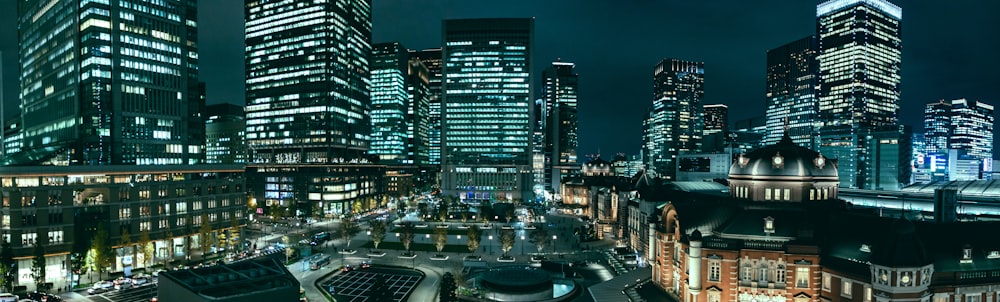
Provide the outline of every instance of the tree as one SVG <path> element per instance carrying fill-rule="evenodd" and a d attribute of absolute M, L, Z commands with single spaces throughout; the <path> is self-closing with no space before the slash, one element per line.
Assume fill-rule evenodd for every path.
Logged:
<path fill-rule="evenodd" d="M 475 253 L 479 246 L 481 239 L 482 235 L 482 231 L 478 225 L 473 225 L 467 229 L 467 243 L 470 253 Z"/>
<path fill-rule="evenodd" d="M 36 290 L 41 291 L 46 291 L 45 285 L 46 271 L 45 269 L 46 263 L 44 246 L 42 244 L 36 243 L 33 250 L 33 258 L 32 262 L 31 275 L 35 282 L 36 286 Z"/>
<path fill-rule="evenodd" d="M 103 280 L 103 274 L 112 264 L 115 256 L 113 251 L 108 232 L 104 223 L 99 223 L 91 245 L 91 251 L 92 255 L 88 255 L 90 261 L 92 271 L 96 271 Z"/>
<path fill-rule="evenodd" d="M 551 239 L 546 229 L 542 227 L 537 227 L 536 229 L 531 231 L 529 237 L 530 235 L 530 242 L 536 245 L 538 252 L 542 252 L 543 249 L 547 246 Z"/>
<path fill-rule="evenodd" d="M 371 229 L 371 239 L 373 242 L 375 249 L 377 250 L 379 245 L 384 239 L 386 235 L 386 224 L 384 221 L 375 219 L 371 221 L 370 225 Z"/>
<path fill-rule="evenodd" d="M 457 288 L 454 276 L 450 272 L 446 272 L 442 277 L 441 281 L 439 297 L 439 301 L 444 302 L 449 302 L 458 301 L 456 293 Z"/>
<path fill-rule="evenodd" d="M 508 251 L 512 248 L 515 242 L 515 233 L 513 229 L 502 229 L 500 236 L 500 241 L 502 245 L 502 250 L 505 256 Z"/>
<path fill-rule="evenodd" d="M 508 206 L 505 212 L 505 217 L 508 224 L 510 223 L 514 215 L 514 210 L 513 206 L 510 206 L 509 208 Z"/>
<path fill-rule="evenodd" d="M 435 243 L 438 253 L 440 253 L 446 245 L 447 241 L 448 229 L 446 228 L 435 228 L 434 232 L 432 236 L 432 239 Z"/>
<path fill-rule="evenodd" d="M 352 218 L 349 218 L 342 221 L 338 230 L 339 235 L 344 239 L 346 243 L 345 248 L 349 247 L 351 239 L 357 235 L 360 231 L 357 221 Z"/>
<path fill-rule="evenodd" d="M 143 229 L 140 234 L 139 245 L 141 249 L 140 251 L 143 256 L 144 264 L 148 264 L 152 262 L 154 256 L 155 248 L 154 244 L 150 237 L 149 230 Z"/>
<path fill-rule="evenodd" d="M 213 230 L 212 226 L 209 220 L 209 217 L 207 213 L 203 213 L 201 216 L 201 225 L 199 229 L 199 249 L 202 254 L 202 258 L 205 258 L 205 255 L 208 254 L 211 249 L 211 237 Z"/>
<path fill-rule="evenodd" d="M 124 257 L 125 256 L 132 255 L 132 245 L 131 236 L 128 227 L 122 227 L 121 230 L 121 236 L 119 241 L 119 245 L 121 248 Z"/>
<path fill-rule="evenodd" d="M 414 227 L 411 223 L 407 223 L 402 226 L 401 231 L 401 235 L 400 240 L 404 246 L 404 247 L 408 253 L 410 250 L 410 246 L 413 241 L 414 237 L 414 231 L 415 233 Z"/>
<path fill-rule="evenodd" d="M 438 214 L 440 221 L 446 221 L 448 217 L 449 209 L 449 202 L 445 201 L 443 201 L 438 204 Z"/>
<path fill-rule="evenodd" d="M 7 292 L 12 292 L 13 281 L 16 279 L 16 265 L 12 248 L 9 241 L 3 239 L 2 245 L 0 248 L 0 290 Z"/>

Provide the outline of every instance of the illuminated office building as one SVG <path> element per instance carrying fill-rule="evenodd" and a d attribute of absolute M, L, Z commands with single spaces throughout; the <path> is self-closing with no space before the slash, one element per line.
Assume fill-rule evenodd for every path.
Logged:
<path fill-rule="evenodd" d="M 815 129 L 817 113 L 818 64 L 816 60 L 818 45 L 815 36 L 809 36 L 767 51 L 767 78 L 765 99 L 766 103 L 767 130 L 764 144 L 773 144 L 778 142 L 786 131 L 795 143 L 812 149 L 815 145 Z"/>
<path fill-rule="evenodd" d="M 981 161 L 983 171 L 989 172 L 993 169 L 985 170 L 988 166 L 992 165 L 993 149 L 994 106 L 977 101 L 969 101 L 964 98 L 948 101 L 943 100 L 927 104 L 925 108 L 924 131 L 924 142 L 927 155 L 934 156 L 938 158 L 949 156 L 949 150 L 957 150 L 962 156 Z"/>
<path fill-rule="evenodd" d="M 407 89 L 408 53 L 404 47 L 397 42 L 376 44 L 372 46 L 371 69 L 371 100 L 372 104 L 371 115 L 372 130 L 369 154 L 377 156 L 380 164 L 412 164 L 412 160 L 407 157 L 406 113 L 409 100 Z"/>
<path fill-rule="evenodd" d="M 728 128 L 728 106 L 724 104 L 707 104 L 703 106 L 704 118 L 704 124 L 703 137 L 709 135 L 716 133 L 725 132 Z"/>
<path fill-rule="evenodd" d="M 410 51 L 411 55 L 411 59 L 417 59 L 428 69 L 428 93 L 427 97 L 428 107 L 428 134 L 427 138 L 428 154 L 428 165 L 437 166 L 441 165 L 441 129 L 442 71 L 441 48 L 427 49 L 420 51 Z"/>
<path fill-rule="evenodd" d="M 301 215 L 314 215 L 316 211 L 334 215 L 371 209 L 382 205 L 384 166 L 371 165 L 368 156 L 371 129 L 370 114 L 371 0 L 291 1 L 249 0 L 245 2 L 246 118 L 246 141 L 251 154 L 247 174 L 248 191 L 261 205 L 262 214 Z M 405 98 L 406 92 L 404 88 L 400 93 Z"/>
<path fill-rule="evenodd" d="M 902 11 L 899 7 L 885 0 L 831 0 L 817 5 L 817 38 L 820 51 L 817 57 L 820 73 L 818 114 L 821 122 L 819 151 L 826 156 L 839 159 L 840 186 L 852 188 L 862 188 L 871 183 L 874 169 L 865 162 L 872 156 L 866 140 L 871 132 L 895 129 L 898 123 L 897 118 L 899 105 L 900 85 Z"/>
<path fill-rule="evenodd" d="M 442 132 L 442 189 L 446 195 L 457 195 L 464 200 L 529 200 L 532 196 L 531 152 L 532 124 L 531 117 L 531 58 L 534 19 L 460 19 L 444 21 L 443 75 Z"/>
<path fill-rule="evenodd" d="M 206 163 L 213 164 L 245 164 L 247 161 L 247 153 L 246 146 L 244 142 L 245 120 L 245 114 L 242 106 L 231 104 L 218 104 L 207 106 L 206 111 L 207 115 L 205 128 L 206 132 Z"/>
<path fill-rule="evenodd" d="M 204 106 L 198 78 L 197 4 L 193 0 L 134 1 L 17 0 L 21 112 L 23 143 L 22 154 L 15 156 L 7 164 L 98 165 L 118 164 L 135 165 L 194 164 L 203 160 L 204 122 L 200 114 Z"/>
<path fill-rule="evenodd" d="M 654 172 L 657 176 L 672 179 L 676 171 L 676 156 L 682 152 L 700 152 L 704 126 L 702 100 L 704 92 L 704 63 L 667 58 L 657 64 L 654 69 L 653 101 L 644 124 L 644 137 L 643 141 L 645 160 L 648 169 Z"/>
<path fill-rule="evenodd" d="M 577 130 L 578 120 L 577 115 L 578 75 L 574 71 L 575 64 L 566 62 L 553 62 L 551 66 L 543 71 L 543 90 L 545 106 L 544 142 L 544 153 L 546 166 L 545 181 L 546 190 L 555 193 L 561 193 L 561 180 L 563 176 L 579 170 L 580 166 L 577 162 L 578 134 Z M 537 111 L 535 115 L 541 115 Z"/>

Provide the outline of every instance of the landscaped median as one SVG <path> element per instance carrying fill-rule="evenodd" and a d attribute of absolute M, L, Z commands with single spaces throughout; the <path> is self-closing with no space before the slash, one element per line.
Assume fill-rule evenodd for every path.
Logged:
<path fill-rule="evenodd" d="M 410 251 L 421 252 L 438 252 L 436 247 L 434 244 L 424 243 L 410 243 Z M 464 244 L 459 245 L 445 245 L 441 252 L 446 253 L 469 253 L 468 245 Z M 383 242 L 379 244 L 378 250 L 406 250 L 401 242 Z M 362 249 L 374 249 L 374 245 L 370 240 L 359 247 Z"/>

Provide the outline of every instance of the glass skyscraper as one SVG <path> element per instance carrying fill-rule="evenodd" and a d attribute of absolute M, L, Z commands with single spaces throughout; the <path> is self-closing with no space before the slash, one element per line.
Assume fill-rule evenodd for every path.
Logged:
<path fill-rule="evenodd" d="M 532 197 L 531 144 L 531 58 L 534 19 L 460 19 L 444 21 L 442 129 L 442 190 L 449 195 L 456 195 L 465 200 L 527 200 Z"/>
<path fill-rule="evenodd" d="M 17 0 L 18 17 L 23 153 L 7 160 L 9 164 L 102 165 L 115 164 L 192 164 L 203 160 L 204 124 L 201 113 L 204 106 L 198 79 L 197 5 L 195 0 L 133 1 Z"/>
<path fill-rule="evenodd" d="M 817 120 L 817 91 L 819 80 L 819 66 L 816 59 L 818 48 L 817 39 L 813 36 L 809 36 L 767 51 L 767 72 L 765 101 L 767 105 L 766 114 L 766 122 L 767 132 L 763 143 L 768 145 L 777 143 L 787 131 L 791 139 L 798 144 L 807 148 L 814 149 Z"/>
<path fill-rule="evenodd" d="M 369 154 L 379 157 L 379 163 L 391 165 L 412 164 L 412 158 L 407 157 L 407 109 L 409 101 L 409 94 L 407 84 L 409 64 L 408 60 L 409 54 L 403 46 L 396 42 L 373 44 L 371 71 L 371 100 L 372 104 L 371 115 L 372 130 Z"/>
<path fill-rule="evenodd" d="M 369 119 L 370 101 L 369 58 L 371 54 L 371 11 L 370 0 L 340 0 L 311 2 L 252 0 L 245 3 L 245 38 L 247 121 L 246 140 L 252 154 L 251 163 L 338 163 L 363 162 L 369 147 L 371 125 Z"/>
<path fill-rule="evenodd" d="M 428 70 L 428 95 L 427 99 L 429 106 L 428 117 L 428 165 L 441 165 L 441 109 L 442 91 L 441 89 L 442 71 L 441 48 L 427 49 L 420 51 L 411 51 L 411 59 L 416 59 L 422 62 Z"/>
<path fill-rule="evenodd" d="M 249 0 L 245 2 L 246 122 L 246 141 L 251 154 L 247 174 L 248 192 L 261 206 L 258 214 L 288 216 L 329 214 L 336 215 L 373 209 L 385 203 L 385 166 L 371 165 L 368 154 L 371 129 L 370 60 L 372 55 L 371 36 L 371 0 L 292 1 L 288 0 Z M 405 103 L 408 94 L 404 86 L 392 91 Z"/>
<path fill-rule="evenodd" d="M 841 187 L 863 188 L 872 182 L 874 168 L 868 165 L 871 151 L 866 140 L 870 133 L 895 129 L 898 123 L 897 119 L 900 81 L 902 12 L 899 7 L 885 0 L 831 0 L 817 5 L 817 37 L 820 51 L 818 56 L 820 80 L 818 112 L 822 127 L 820 131 L 820 150 L 825 156 L 838 159 L 838 169 Z"/>
<path fill-rule="evenodd" d="M 981 161 L 993 161 L 993 150 L 994 106 L 977 101 L 970 101 L 963 98 L 949 101 L 940 101 L 927 104 L 925 108 L 924 135 L 926 152 L 930 155 L 947 156 L 949 149 L 957 150 L 962 154 Z"/>
<path fill-rule="evenodd" d="M 666 58 L 655 66 L 653 80 L 653 103 L 644 122 L 644 161 L 648 168 L 658 176 L 673 179 L 676 173 L 676 157 L 681 152 L 700 152 L 704 125 L 702 100 L 704 93 L 704 63 Z"/>
<path fill-rule="evenodd" d="M 574 73 L 575 64 L 566 62 L 553 62 L 551 66 L 543 71 L 543 91 L 545 107 L 544 116 L 544 148 L 546 168 L 545 179 L 546 190 L 550 192 L 561 193 L 561 180 L 564 175 L 571 174 L 580 167 L 577 163 L 578 131 L 578 118 L 577 100 L 578 92 L 578 74 Z"/>

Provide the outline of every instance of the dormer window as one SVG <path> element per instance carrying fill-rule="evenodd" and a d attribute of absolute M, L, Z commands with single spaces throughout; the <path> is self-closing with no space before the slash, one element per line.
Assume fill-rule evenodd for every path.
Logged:
<path fill-rule="evenodd" d="M 972 263 L 972 248 L 967 246 L 963 248 L 962 253 L 962 257 L 960 261 L 960 263 Z"/>
<path fill-rule="evenodd" d="M 774 218 L 769 216 L 765 218 L 764 219 L 764 232 L 767 234 L 772 234 L 775 232 L 774 223 Z"/>
<path fill-rule="evenodd" d="M 1000 258 L 1000 251 L 996 250 L 993 250 L 992 252 L 991 250 L 987 256 L 987 259 L 996 259 Z"/>

